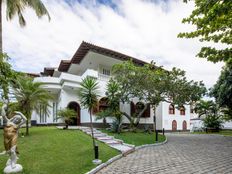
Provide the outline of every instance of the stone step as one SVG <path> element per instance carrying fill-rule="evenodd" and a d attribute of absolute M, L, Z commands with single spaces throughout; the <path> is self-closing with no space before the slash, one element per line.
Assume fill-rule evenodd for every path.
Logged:
<path fill-rule="evenodd" d="M 122 144 L 122 142 L 114 140 L 100 140 L 103 142 L 109 145 L 118 144 Z"/>
<path fill-rule="evenodd" d="M 124 144 L 122 140 L 116 139 L 112 136 L 108 136 L 108 134 L 104 133 L 103 133 L 100 131 L 94 128 L 93 130 L 94 132 L 93 131 L 94 135 L 94 139 L 95 138 L 100 141 L 103 142 L 113 148 L 116 149 L 121 152 L 124 156 L 134 151 L 135 150 L 134 146 L 129 146 L 131 145 Z M 82 131 L 91 136 L 92 132 L 91 134 L 91 129 L 88 127 L 78 127 L 78 129 Z"/>
<path fill-rule="evenodd" d="M 121 144 L 114 144 L 110 145 L 111 147 L 116 149 L 122 152 L 123 153 L 125 153 L 134 149 L 134 148 Z"/>
<path fill-rule="evenodd" d="M 107 136 L 104 134 L 94 134 L 94 138 L 103 137 Z M 91 137 L 91 134 L 90 135 Z"/>
<path fill-rule="evenodd" d="M 99 141 L 104 140 L 112 140 L 114 138 L 110 136 L 106 136 L 104 137 L 97 137 L 97 138 Z"/>
<path fill-rule="evenodd" d="M 91 131 L 91 129 L 87 127 L 83 128 L 79 128 L 80 130 L 85 131 Z M 98 130 L 94 128 L 93 131 L 97 131 Z"/>
<path fill-rule="evenodd" d="M 93 133 L 90 131 L 84 131 L 85 133 L 89 134 Z M 102 133 L 103 132 L 97 131 L 93 131 L 94 134 L 98 133 Z"/>
<path fill-rule="evenodd" d="M 94 133 L 94 136 L 98 137 L 107 136 L 105 133 Z M 92 135 L 92 133 L 87 133 L 88 135 Z"/>

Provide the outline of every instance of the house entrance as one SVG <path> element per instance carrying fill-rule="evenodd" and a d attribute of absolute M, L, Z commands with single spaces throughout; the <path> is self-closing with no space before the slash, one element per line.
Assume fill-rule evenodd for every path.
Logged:
<path fill-rule="evenodd" d="M 80 109 L 80 105 L 76 102 L 72 101 L 74 102 L 70 102 L 67 107 L 68 108 L 73 110 L 76 111 L 77 115 L 77 117 L 71 119 L 73 119 L 73 120 L 71 124 L 69 125 L 76 125 L 74 126 L 79 125 L 81 125 L 81 120 Z"/>

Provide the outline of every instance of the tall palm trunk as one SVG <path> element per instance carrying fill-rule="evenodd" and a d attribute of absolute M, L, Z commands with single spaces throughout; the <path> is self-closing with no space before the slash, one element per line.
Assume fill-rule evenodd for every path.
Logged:
<path fill-rule="evenodd" d="M 27 114 L 26 115 L 27 118 L 26 123 L 26 136 L 30 135 L 29 134 L 29 119 L 31 115 L 31 112 L 28 112 L 26 111 Z"/>
<path fill-rule="evenodd" d="M 0 54 L 4 53 L 3 52 L 3 48 L 2 41 L 3 43 L 2 38 L 2 0 L 0 0 Z"/>
<path fill-rule="evenodd" d="M 93 143 L 93 148 L 95 148 L 95 142 L 93 130 L 92 116 L 91 108 L 90 110 L 89 108 L 90 120 L 90 125 L 92 137 Z"/>

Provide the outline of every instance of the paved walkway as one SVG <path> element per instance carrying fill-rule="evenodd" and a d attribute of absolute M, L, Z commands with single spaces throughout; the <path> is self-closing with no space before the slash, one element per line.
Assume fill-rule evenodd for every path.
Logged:
<path fill-rule="evenodd" d="M 168 137 L 168 141 L 165 145 L 159 146 L 148 147 L 137 151 L 112 163 L 112 164 L 98 172 L 98 174 L 153 174 L 157 173 L 168 174 L 207 174 L 232 174 L 232 137 L 228 137 L 208 135 L 199 135 L 177 134 L 169 134 Z"/>

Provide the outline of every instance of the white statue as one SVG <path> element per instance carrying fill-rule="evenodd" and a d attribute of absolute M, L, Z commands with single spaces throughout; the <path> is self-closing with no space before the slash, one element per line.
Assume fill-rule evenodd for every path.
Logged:
<path fill-rule="evenodd" d="M 15 111 L 13 117 L 9 118 L 7 118 L 6 110 L 7 108 L 7 102 L 4 102 L 3 106 L 2 107 L 1 114 L 5 124 L 4 127 L 4 141 L 5 151 L 1 153 L 0 154 L 8 154 L 9 156 L 9 158 L 6 164 L 6 166 L 4 170 L 4 173 L 14 173 L 22 171 L 23 167 L 19 164 L 17 164 L 17 160 L 18 158 L 17 156 L 18 152 L 17 147 L 18 131 L 21 126 L 26 122 L 27 118 L 20 112 Z"/>

